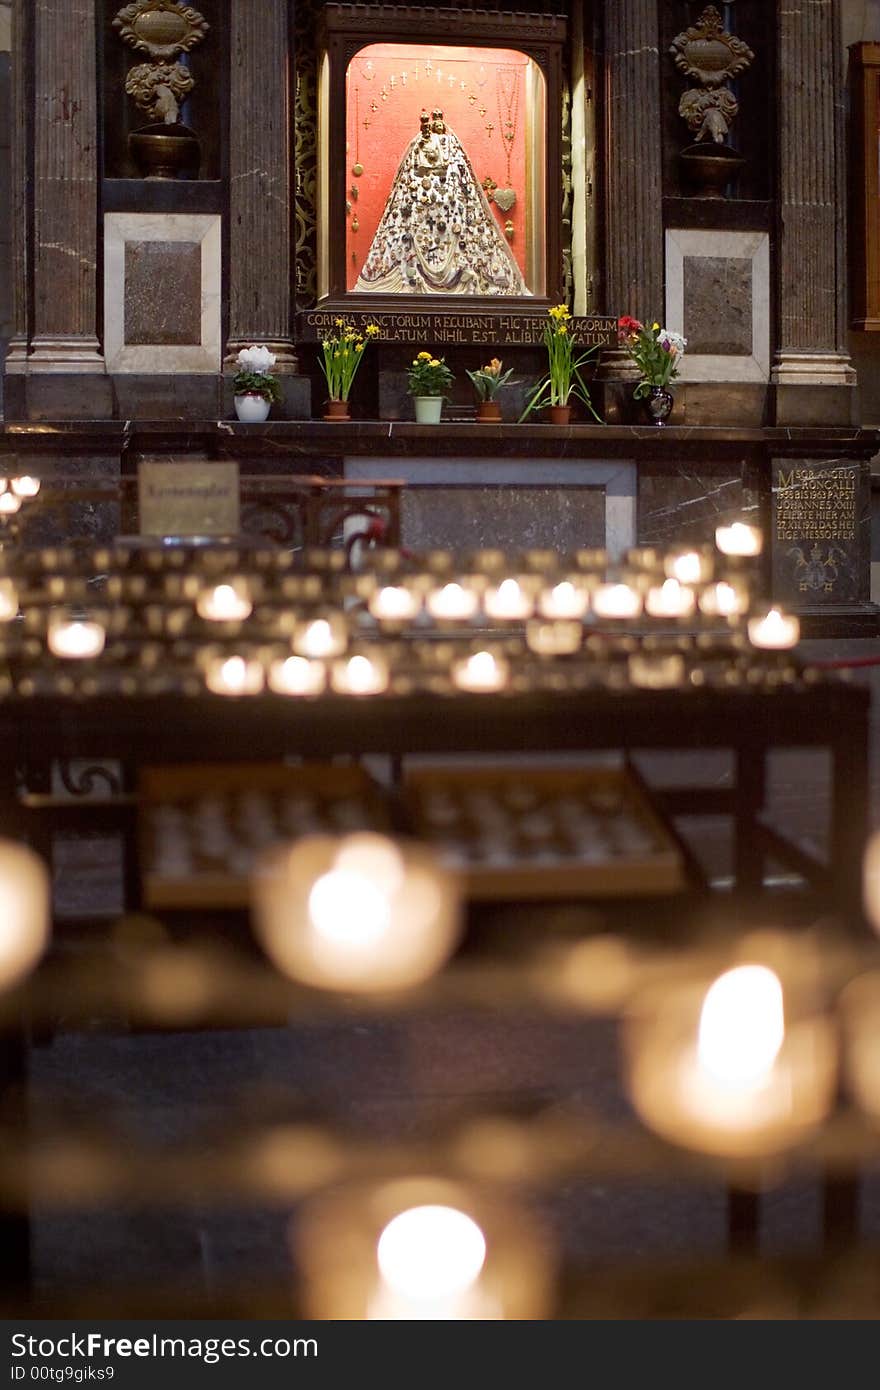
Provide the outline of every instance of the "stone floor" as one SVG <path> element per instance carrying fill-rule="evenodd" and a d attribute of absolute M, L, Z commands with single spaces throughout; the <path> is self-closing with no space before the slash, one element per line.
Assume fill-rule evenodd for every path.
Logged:
<path fill-rule="evenodd" d="M 222 1132 L 262 1099 L 279 1112 L 315 1108 L 359 1133 L 370 1137 L 425 1134 L 457 1113 L 509 1101 L 574 1104 L 619 1119 L 629 1114 L 621 1091 L 614 1026 L 604 1023 L 551 1021 L 538 1015 L 503 1019 L 462 1013 L 292 1026 L 286 1029 L 149 1036 L 61 1032 L 31 1053 L 31 1110 L 38 1126 L 76 1093 L 86 1114 L 104 1116 L 134 1144 L 172 1144 L 195 1132 Z M 79 1296 L 84 1312 L 96 1306 L 97 1292 L 171 1281 L 196 1299 L 248 1280 L 285 1289 L 291 1280 L 289 1229 L 297 1213 L 284 1210 L 222 1210 L 186 1202 L 167 1212 L 110 1209 L 65 1213 L 37 1208 L 33 1244 L 37 1289 L 49 1302 Z M 726 1236 L 726 1194 L 718 1184 L 596 1182 L 586 1179 L 567 1183 L 551 1193 L 521 1195 L 555 1236 L 566 1258 L 583 1267 L 722 1252 Z M 775 816 L 805 838 L 819 835 L 828 813 L 821 756 L 807 753 L 778 758 L 772 770 L 771 806 Z M 768 1252 L 810 1250 L 818 1242 L 818 1185 L 800 1182 L 771 1191 L 762 1202 L 761 1250 Z M 77 844 L 62 875 L 61 890 L 92 896 L 111 891 L 105 846 Z M 706 820 L 689 827 L 699 859 L 721 891 L 731 870 L 726 845 L 716 823 Z M 867 1175 L 862 1187 L 862 1229 L 865 1240 L 880 1238 L 880 1175 Z M 880 640 L 848 643 L 812 643 L 805 649 L 818 658 L 880 655 Z M 874 699 L 871 776 L 873 823 L 880 826 L 880 700 Z M 694 773 L 692 758 L 644 758 L 645 773 L 665 780 Z M 723 756 L 699 756 L 700 775 L 722 782 L 731 774 Z M 853 679 L 869 681 L 880 694 L 880 667 L 854 671 Z"/>

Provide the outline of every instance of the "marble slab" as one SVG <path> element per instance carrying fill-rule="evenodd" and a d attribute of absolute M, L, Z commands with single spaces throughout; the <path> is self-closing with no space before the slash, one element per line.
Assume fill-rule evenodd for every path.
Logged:
<path fill-rule="evenodd" d="M 410 484 L 403 501 L 403 542 L 414 547 L 428 545 L 427 536 L 433 526 L 446 537 L 429 543 L 463 550 L 478 545 L 497 545 L 502 531 L 510 533 L 512 548 L 547 547 L 563 550 L 581 546 L 604 546 L 615 556 L 636 544 L 637 465 L 629 460 L 545 459 L 538 464 L 531 458 L 405 458 L 376 455 L 370 458 L 346 456 L 343 475 L 354 482 L 398 478 Z"/>
<path fill-rule="evenodd" d="M 104 329 L 106 366 L 109 373 L 196 373 L 219 372 L 221 364 L 221 217 L 209 214 L 109 213 L 104 217 Z"/>
<path fill-rule="evenodd" d="M 761 231 L 723 231 L 699 229 L 668 229 L 666 233 L 666 291 L 665 326 L 684 335 L 689 341 L 679 369 L 680 382 L 768 381 L 770 374 L 770 330 L 769 235 Z"/>

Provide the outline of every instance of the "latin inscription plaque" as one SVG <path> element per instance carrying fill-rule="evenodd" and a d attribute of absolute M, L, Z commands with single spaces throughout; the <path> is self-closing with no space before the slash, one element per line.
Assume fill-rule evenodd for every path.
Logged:
<path fill-rule="evenodd" d="M 476 344 L 502 347 L 542 345 L 546 311 L 533 309 L 501 310 L 485 313 L 462 310 L 438 311 L 364 311 L 339 308 L 313 310 L 300 315 L 299 336 L 301 341 L 316 341 L 334 330 L 337 318 L 344 317 L 345 321 L 363 331 L 369 323 L 375 323 L 380 329 L 378 342 L 424 345 Z M 617 320 L 613 316 L 594 315 L 571 318 L 568 325 L 575 342 L 583 346 L 608 346 L 617 343 Z"/>

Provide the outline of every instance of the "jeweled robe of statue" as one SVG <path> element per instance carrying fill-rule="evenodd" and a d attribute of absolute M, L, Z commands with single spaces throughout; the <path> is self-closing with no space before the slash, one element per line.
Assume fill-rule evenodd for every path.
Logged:
<path fill-rule="evenodd" d="M 485 193 L 476 178 L 470 160 L 456 135 L 445 124 L 440 110 L 422 114 L 420 134 L 411 141 L 402 158 L 369 251 L 354 288 L 358 292 L 530 296 L 521 271 L 493 215 Z"/>

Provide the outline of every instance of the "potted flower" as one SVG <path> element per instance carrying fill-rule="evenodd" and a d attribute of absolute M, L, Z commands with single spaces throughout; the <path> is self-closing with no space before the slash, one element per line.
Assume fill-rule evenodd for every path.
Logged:
<path fill-rule="evenodd" d="M 379 326 L 369 322 L 363 334 L 341 317 L 336 317 L 333 332 L 321 338 L 322 358 L 319 363 L 327 384 L 328 399 L 324 420 L 350 420 L 349 394 L 368 341 L 378 336 L 380 332 Z"/>
<path fill-rule="evenodd" d="M 271 374 L 271 368 L 275 366 L 276 358 L 265 346 L 253 345 L 240 351 L 236 359 L 238 369 L 233 378 L 234 405 L 238 419 L 245 422 L 261 422 L 267 419 L 272 404 L 280 402 L 282 395 L 278 378 Z"/>
<path fill-rule="evenodd" d="M 662 426 L 670 415 L 674 402 L 673 393 L 668 389 L 669 383 L 678 376 L 678 362 L 685 349 L 687 340 L 680 334 L 662 327 L 656 321 L 649 327 L 629 316 L 622 316 L 618 321 L 618 338 L 621 346 L 638 368 L 641 377 L 633 393 L 634 399 L 645 401 L 649 416 L 654 423 Z"/>
<path fill-rule="evenodd" d="M 505 385 L 513 373 L 513 368 L 502 373 L 502 362 L 494 357 L 489 363 L 475 371 L 467 370 L 467 374 L 474 388 L 478 398 L 476 420 L 484 422 L 501 421 L 500 405 L 495 398 L 500 389 Z"/>
<path fill-rule="evenodd" d="M 543 336 L 548 355 L 548 372 L 531 390 L 520 421 L 536 410 L 547 407 L 550 423 L 566 424 L 570 421 L 572 399 L 578 399 L 586 406 L 597 421 L 602 422 L 592 404 L 589 391 L 581 375 L 581 370 L 598 351 L 596 345 L 577 353 L 569 324 L 571 315 L 564 303 L 549 308 Z"/>
<path fill-rule="evenodd" d="M 443 401 L 447 398 L 447 394 L 454 381 L 454 376 L 444 359 L 433 357 L 430 352 L 422 351 L 416 357 L 408 370 L 408 391 L 414 400 L 416 420 L 421 423 L 440 423 Z"/>

